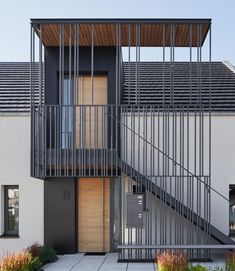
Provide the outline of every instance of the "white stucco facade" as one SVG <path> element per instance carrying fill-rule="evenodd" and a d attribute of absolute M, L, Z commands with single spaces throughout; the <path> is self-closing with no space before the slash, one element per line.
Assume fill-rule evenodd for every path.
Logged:
<path fill-rule="evenodd" d="M 44 216 L 43 212 L 44 208 L 44 192 L 43 194 L 44 185 L 42 180 L 38 180 L 30 177 L 30 118 L 29 114 L 20 115 L 19 113 L 14 115 L 0 115 L 0 192 L 0 235 L 2 235 L 4 231 L 3 193 L 4 185 L 19 185 L 19 238 L 14 238 L 0 237 L 0 256 L 25 248 L 35 242 L 43 244 L 44 236 L 43 232 L 44 222 Z"/>

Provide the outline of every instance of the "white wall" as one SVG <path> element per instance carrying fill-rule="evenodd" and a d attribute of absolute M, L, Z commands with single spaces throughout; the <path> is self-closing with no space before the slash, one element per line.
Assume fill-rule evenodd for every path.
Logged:
<path fill-rule="evenodd" d="M 26 247 L 35 242 L 43 244 L 44 236 L 43 230 L 44 220 L 44 212 L 43 214 L 44 204 L 43 181 L 35 179 L 30 177 L 30 119 L 29 115 L 0 115 L 0 195 L 0 216 L 1 220 L 0 227 L 0 236 L 3 232 L 3 185 L 19 185 L 19 238 L 0 238 L 0 257 L 7 252 L 13 252 Z"/>
<path fill-rule="evenodd" d="M 212 121 L 212 186 L 217 190 L 221 192 L 227 198 L 229 198 L 229 184 L 235 184 L 235 115 L 221 115 L 219 116 L 213 116 Z M 217 196 L 213 192 L 212 203 L 212 223 L 225 233 L 228 234 L 229 232 L 229 203 Z"/>
<path fill-rule="evenodd" d="M 229 198 L 229 184 L 235 184 L 235 115 L 221 115 L 212 114 L 212 172 L 211 185 L 214 188 L 227 198 Z M 134 161 L 132 156 L 132 150 L 131 142 L 135 142 L 136 146 L 138 146 L 138 136 L 128 130 L 126 133 L 126 139 L 122 140 L 124 160 L 131 165 L 132 160 L 132 167 L 134 167 L 144 175 L 158 174 L 158 168 L 160 167 L 160 174 L 162 174 L 163 157 L 162 155 L 158 156 L 158 152 L 151 153 L 150 145 L 147 144 L 144 152 L 144 141 L 141 139 L 139 145 L 141 149 L 139 158 L 136 152 Z M 227 201 L 212 191 L 211 195 L 212 199 L 211 203 L 212 207 L 212 224 L 227 235 L 229 232 L 229 205 Z M 153 119 L 151 117 L 147 117 L 146 125 L 147 129 L 144 128 L 143 119 L 140 120 L 140 127 L 138 127 L 138 116 L 131 119 L 130 114 L 127 118 L 123 116 L 122 121 L 130 128 L 134 127 L 136 133 L 143 135 L 143 137 L 147 136 L 149 142 L 153 142 L 151 135 L 151 121 L 155 121 L 155 131 L 154 137 L 156 146 L 158 139 L 157 140 L 158 128 L 160 132 L 159 145 L 159 149 L 163 150 L 162 132 L 163 130 L 162 117 Z M 194 172 L 194 148 L 195 144 L 194 129 L 194 116 L 189 116 L 190 136 L 189 143 L 190 147 L 189 158 L 189 168 L 191 172 Z M 208 117 L 204 116 L 204 174 L 208 174 L 208 160 L 209 146 L 208 135 L 209 131 L 208 127 Z M 185 137 L 184 150 L 184 160 L 185 162 L 184 167 L 186 167 L 187 155 L 186 151 L 187 137 L 186 132 L 187 122 L 187 118 L 184 118 L 184 125 L 185 128 L 184 133 Z M 170 124 L 169 133 L 170 140 L 169 151 L 169 156 L 173 156 L 171 143 L 173 137 L 172 128 Z M 197 133 L 196 139 L 197 137 L 197 174 L 199 174 L 198 170 L 199 160 L 198 139 L 199 137 Z M 178 129 L 177 133 L 178 156 L 180 154 L 179 131 Z M 172 161 L 169 164 L 170 174 L 172 169 Z M 197 128 L 199 123 L 199 117 L 197 120 Z M 203 200 L 202 202 L 202 215 L 203 213 Z M 180 161 L 179 156 L 176 161 Z M 154 160 L 154 165 L 150 166 Z M 134 122 L 135 126 L 131 126 Z M 187 199 L 187 195 L 183 198 Z M 122 136 L 125 134 L 122 131 Z M 185 193 L 188 191 L 185 188 Z M 170 119 L 170 123 L 172 123 L 171 118 Z M 153 171 L 151 174 L 151 167 Z M 124 153 L 126 149 L 126 154 Z"/>

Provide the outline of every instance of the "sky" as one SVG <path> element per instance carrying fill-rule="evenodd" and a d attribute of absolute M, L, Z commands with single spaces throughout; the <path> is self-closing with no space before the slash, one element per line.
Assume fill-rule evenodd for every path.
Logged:
<path fill-rule="evenodd" d="M 30 18 L 212 18 L 212 59 L 221 61 L 226 60 L 235 64 L 235 0 L 141 0 L 0 0 L 0 61 L 29 61 Z"/>

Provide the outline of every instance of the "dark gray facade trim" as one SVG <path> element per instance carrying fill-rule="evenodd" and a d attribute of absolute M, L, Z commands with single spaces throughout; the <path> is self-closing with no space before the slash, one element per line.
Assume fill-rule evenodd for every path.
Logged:
<path fill-rule="evenodd" d="M 84 19 L 62 19 L 64 18 L 59 19 L 45 18 L 46 19 L 40 18 L 32 18 L 30 19 L 32 24 L 46 24 L 50 23 L 57 24 L 80 24 L 84 23 L 88 24 L 105 23 L 131 23 L 150 23 L 148 24 L 155 23 L 160 23 L 171 24 L 171 23 L 175 24 L 180 23 L 178 24 L 184 23 L 195 24 L 200 23 L 204 24 L 203 23 L 209 24 L 211 23 L 211 19 L 207 18 L 197 19 L 186 19 L 188 18 L 182 19 L 163 19 L 147 18 L 143 19 L 137 18 L 124 19 L 120 18 L 112 19 L 98 19 L 100 18 L 94 19 L 88 19 L 90 18 Z"/>

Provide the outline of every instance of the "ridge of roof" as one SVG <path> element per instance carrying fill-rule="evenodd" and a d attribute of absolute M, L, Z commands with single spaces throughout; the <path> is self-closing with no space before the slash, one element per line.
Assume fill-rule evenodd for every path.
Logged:
<path fill-rule="evenodd" d="M 229 69 L 235 73 L 235 66 L 229 61 L 223 61 L 223 62 Z"/>

